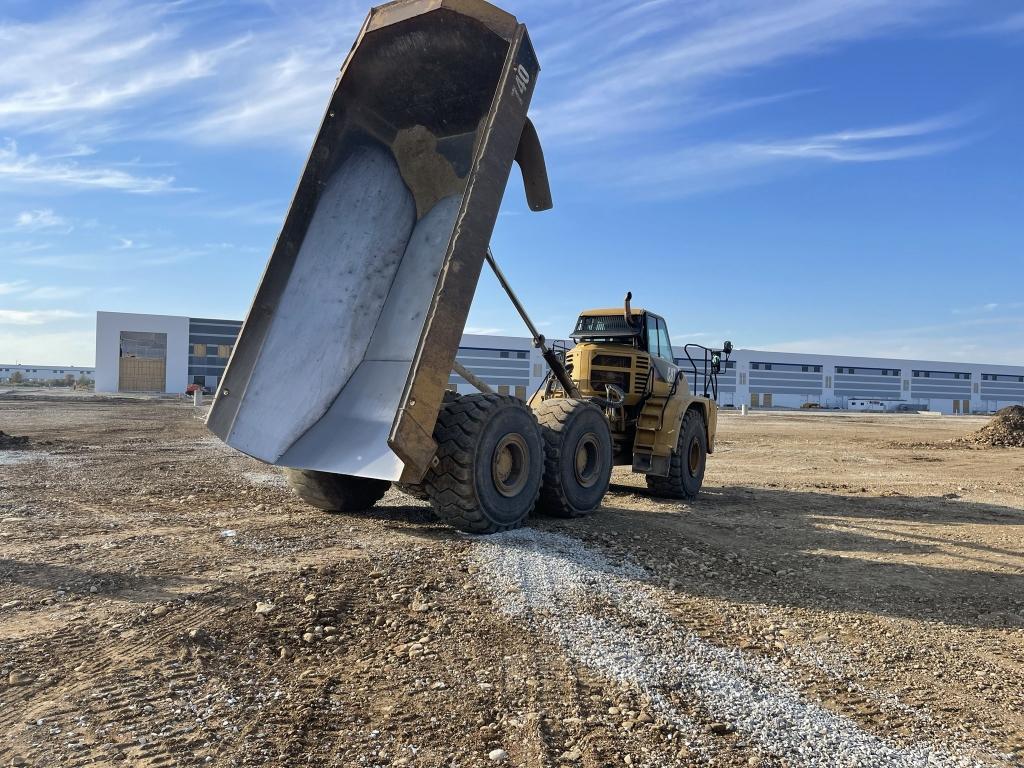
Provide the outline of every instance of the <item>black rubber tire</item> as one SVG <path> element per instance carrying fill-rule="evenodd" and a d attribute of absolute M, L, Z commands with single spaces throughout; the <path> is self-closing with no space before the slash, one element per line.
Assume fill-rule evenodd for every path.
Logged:
<path fill-rule="evenodd" d="M 676 451 L 673 452 L 670 463 L 670 471 L 668 477 L 646 476 L 648 489 L 656 495 L 668 498 L 691 499 L 697 496 L 701 488 L 706 467 L 707 451 L 707 436 L 703 416 L 699 411 L 692 409 L 685 414 L 682 422 Z M 695 469 L 691 464 L 696 463 Z"/>
<path fill-rule="evenodd" d="M 396 482 L 392 484 L 395 489 L 406 495 L 421 501 L 429 501 L 429 496 L 422 484 L 409 484 Z"/>
<path fill-rule="evenodd" d="M 544 454 L 540 430 L 533 412 L 520 400 L 511 396 L 479 393 L 465 395 L 443 405 L 434 430 L 434 439 L 438 442 L 437 461 L 428 472 L 423 483 L 435 512 L 441 520 L 464 532 L 483 534 L 494 533 L 520 527 L 536 504 L 543 476 Z M 507 474 L 496 477 L 509 463 L 496 467 L 495 462 L 509 457 L 511 464 Z M 497 487 L 507 480 L 504 494 Z"/>
<path fill-rule="evenodd" d="M 612 443 L 609 425 L 601 408 L 585 399 L 553 398 L 542 402 L 535 410 L 545 444 L 545 469 L 539 504 L 540 511 L 559 517 L 572 518 L 587 515 L 598 508 L 607 490 L 612 468 Z M 578 466 L 578 459 L 583 459 L 584 466 Z"/>
<path fill-rule="evenodd" d="M 387 481 L 312 470 L 289 469 L 285 470 L 286 477 L 293 491 L 308 504 L 319 509 L 330 512 L 359 512 L 370 508 L 385 495 L 391 484 Z"/>

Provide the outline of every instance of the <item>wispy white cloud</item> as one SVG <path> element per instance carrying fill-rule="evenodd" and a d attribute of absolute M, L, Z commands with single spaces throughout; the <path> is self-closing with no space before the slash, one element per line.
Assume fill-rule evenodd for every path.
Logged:
<path fill-rule="evenodd" d="M 475 335 L 492 335 L 504 333 L 504 330 L 500 328 L 482 327 L 474 326 L 468 326 L 464 328 L 464 333 Z"/>
<path fill-rule="evenodd" d="M 42 157 L 36 154 L 21 154 L 15 141 L 9 139 L 4 145 L 0 145 L 0 179 L 12 183 L 39 185 L 60 186 L 81 189 L 107 189 L 139 194 L 150 194 L 164 192 L 195 191 L 175 186 L 173 175 L 160 177 L 136 175 L 120 168 L 108 166 L 82 165 L 76 161 L 51 157 Z"/>
<path fill-rule="evenodd" d="M 51 208 L 37 210 L 25 211 L 18 214 L 14 223 L 15 229 L 33 232 L 41 230 L 51 230 L 58 229 L 68 233 L 73 229 L 72 225 L 64 218 L 55 214 Z"/>
<path fill-rule="evenodd" d="M 645 187 L 655 196 L 665 189 L 674 196 L 701 193 L 765 181 L 774 174 L 812 163 L 874 163 L 910 159 L 948 152 L 964 145 L 969 140 L 966 136 L 951 135 L 951 130 L 962 125 L 967 118 L 965 111 L 914 122 L 863 129 L 846 130 L 795 138 L 706 143 L 688 146 L 683 149 L 640 158 L 635 172 L 615 175 L 618 184 Z"/>
<path fill-rule="evenodd" d="M 767 3 L 750 0 L 696 0 L 683 7 L 673 4 L 671 13 L 656 13 L 658 2 L 627 5 L 607 0 L 580 7 L 535 32 L 542 53 L 556 52 L 553 78 L 546 72 L 536 117 L 543 137 L 576 141 L 650 132 L 678 126 L 679 122 L 700 119 L 700 112 L 714 112 L 713 103 L 731 101 L 723 89 L 742 74 L 801 56 L 816 55 L 843 44 L 879 36 L 925 20 L 928 12 L 944 4 L 941 0 L 906 0 L 897 4 L 881 0 L 851 0 L 839 4 L 830 0 L 783 0 Z M 548 15 L 548 3 L 535 3 L 539 16 Z"/>
<path fill-rule="evenodd" d="M 20 293 L 28 289 L 29 285 L 28 281 L 24 280 L 17 280 L 19 281 L 7 282 L 0 282 L 0 295 L 6 295 Z"/>
<path fill-rule="evenodd" d="M 81 286 L 62 286 L 46 285 L 34 287 L 27 279 L 10 282 L 0 283 L 0 295 L 9 295 L 16 298 L 18 302 L 37 300 L 61 300 L 81 296 L 90 291 L 89 287 Z"/>
<path fill-rule="evenodd" d="M 53 364 L 66 365 L 93 366 L 95 351 L 95 333 L 90 329 L 69 330 L 56 330 L 44 325 L 40 326 L 19 327 L 15 330 L 6 331 L 0 325 L 0 362 L 12 363 L 49 365 Z"/>
<path fill-rule="evenodd" d="M 24 310 L 0 309 L 0 324 L 24 326 L 41 325 L 55 321 L 86 317 L 84 313 L 63 309 L 41 310 Z"/>
<path fill-rule="evenodd" d="M 1020 11 L 989 23 L 969 28 L 963 32 L 969 35 L 981 35 L 1004 36 L 1017 35 L 1024 32 L 1024 11 Z"/>
<path fill-rule="evenodd" d="M 749 348 L 788 352 L 819 353 L 826 351 L 833 354 L 960 362 L 984 362 L 998 364 L 1019 365 L 1024 358 L 1024 316 L 981 317 L 946 323 L 941 323 L 876 330 L 863 330 L 797 339 L 770 340 L 750 344 Z"/>
<path fill-rule="evenodd" d="M 0 21 L 0 44 L 5 50 L 5 65 L 0 75 L 0 126 L 33 132 L 81 136 L 101 141 L 143 136 L 211 143 L 258 141 L 307 145 L 324 107 L 340 63 L 365 14 L 366 6 L 353 0 L 313 0 L 302 5 L 246 3 L 244 15 L 226 5 L 202 2 L 130 2 L 126 0 L 88 0 L 31 22 Z"/>
<path fill-rule="evenodd" d="M 189 5 L 198 10 L 199 4 L 135 2 L 121 0 L 93 0 L 34 22 L 0 22 L 0 43 L 5 47 L 5 65 L 0 75 L 0 124 L 40 131 L 65 129 L 98 114 L 108 114 L 156 97 L 214 74 L 218 65 L 248 43 L 247 35 L 195 46 L 181 41 L 187 25 Z"/>
<path fill-rule="evenodd" d="M 962 308 L 954 308 L 951 312 L 955 315 L 973 315 L 1016 310 L 1024 308 L 1024 302 L 987 302 L 980 305 Z"/>
<path fill-rule="evenodd" d="M 15 262 L 24 266 L 66 270 L 74 272 L 123 272 L 183 263 L 216 255 L 220 258 L 227 258 L 233 255 L 250 254 L 255 250 L 247 246 L 240 246 L 230 243 L 207 243 L 199 245 L 141 245 L 132 247 L 132 258 L 126 259 L 123 247 L 102 248 L 94 251 L 30 254 L 16 258 Z"/>
<path fill-rule="evenodd" d="M 28 291 L 19 298 L 25 300 L 63 300 L 82 296 L 90 292 L 91 288 L 84 286 L 60 286 L 47 285 L 34 288 Z"/>

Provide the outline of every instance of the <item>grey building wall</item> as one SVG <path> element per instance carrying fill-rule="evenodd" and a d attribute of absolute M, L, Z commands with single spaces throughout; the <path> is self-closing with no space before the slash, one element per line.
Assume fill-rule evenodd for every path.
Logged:
<path fill-rule="evenodd" d="M 189 383 L 200 383 L 206 386 L 215 386 L 222 376 L 242 325 L 241 321 L 200 318 L 189 318 L 189 347 L 188 370 Z M 206 355 L 196 354 L 205 350 Z"/>

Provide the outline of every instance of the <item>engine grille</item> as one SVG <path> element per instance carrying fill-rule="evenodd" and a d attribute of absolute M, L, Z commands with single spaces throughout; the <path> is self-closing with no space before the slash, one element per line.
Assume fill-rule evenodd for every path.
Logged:
<path fill-rule="evenodd" d="M 595 354 L 592 359 L 592 365 L 604 367 L 631 368 L 631 358 L 627 356 L 604 354 Z"/>

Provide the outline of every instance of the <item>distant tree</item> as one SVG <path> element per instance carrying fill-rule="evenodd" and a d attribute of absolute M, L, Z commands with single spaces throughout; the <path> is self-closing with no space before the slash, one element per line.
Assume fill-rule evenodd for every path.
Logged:
<path fill-rule="evenodd" d="M 19 384 L 23 383 L 24 379 L 23 374 L 19 371 L 15 371 L 10 378 L 10 382 L 13 384 Z"/>
<path fill-rule="evenodd" d="M 81 374 L 77 381 L 78 388 L 85 388 L 93 386 L 94 382 L 93 380 L 88 378 L 85 374 Z"/>
<path fill-rule="evenodd" d="M 63 382 L 64 386 L 70 387 L 74 385 L 75 381 L 74 375 L 70 373 L 65 374 Z"/>

